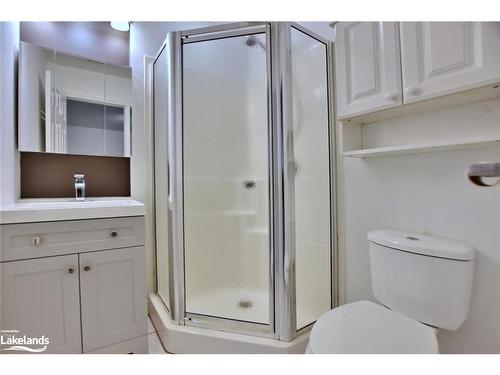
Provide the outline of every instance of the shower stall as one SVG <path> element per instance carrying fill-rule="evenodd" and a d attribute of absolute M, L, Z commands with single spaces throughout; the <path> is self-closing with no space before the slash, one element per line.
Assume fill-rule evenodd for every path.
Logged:
<path fill-rule="evenodd" d="M 180 327 L 187 326 L 290 342 L 309 329 L 318 317 L 336 305 L 336 248 L 334 136 L 332 98 L 332 47 L 330 42 L 295 23 L 260 23 L 227 24 L 187 31 L 169 32 L 153 66 L 154 163 L 155 172 L 156 293 L 171 320 Z"/>

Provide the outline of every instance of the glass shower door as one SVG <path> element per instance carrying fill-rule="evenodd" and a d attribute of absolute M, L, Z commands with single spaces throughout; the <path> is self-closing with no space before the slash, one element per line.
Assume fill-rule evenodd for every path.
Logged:
<path fill-rule="evenodd" d="M 331 232 L 333 227 L 331 222 L 330 143 L 329 121 L 328 70 L 327 44 L 317 39 L 296 26 L 292 26 L 290 31 L 293 111 L 293 149 L 294 219 L 296 294 L 296 328 L 299 330 L 315 322 L 321 315 L 332 307 L 331 279 L 332 256 L 331 243 Z"/>
<path fill-rule="evenodd" d="M 222 318 L 268 325 L 270 321 L 270 237 L 268 125 L 268 66 L 266 32 L 253 34 L 226 36 L 216 39 L 184 40 L 182 47 L 183 119 L 184 246 L 185 292 L 186 315 Z"/>

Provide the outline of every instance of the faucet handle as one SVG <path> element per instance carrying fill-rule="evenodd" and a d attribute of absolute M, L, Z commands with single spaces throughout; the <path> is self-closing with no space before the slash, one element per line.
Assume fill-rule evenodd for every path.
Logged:
<path fill-rule="evenodd" d="M 85 198 L 85 181 L 84 174 L 79 173 L 75 173 L 74 176 L 75 180 L 74 184 L 75 190 L 75 196 L 76 200 L 84 200 Z"/>

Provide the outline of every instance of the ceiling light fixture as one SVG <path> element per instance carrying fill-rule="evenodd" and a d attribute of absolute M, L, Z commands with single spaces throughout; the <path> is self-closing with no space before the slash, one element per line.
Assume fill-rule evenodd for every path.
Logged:
<path fill-rule="evenodd" d="M 114 21 L 110 22 L 112 28 L 119 31 L 123 31 L 124 32 L 129 31 L 130 27 L 130 22 L 127 21 L 123 22 L 112 22 Z"/>

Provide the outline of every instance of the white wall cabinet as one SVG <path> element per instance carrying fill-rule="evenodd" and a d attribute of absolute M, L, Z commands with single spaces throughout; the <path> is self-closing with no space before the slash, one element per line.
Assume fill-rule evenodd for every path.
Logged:
<path fill-rule="evenodd" d="M 402 72 L 405 103 L 410 103 L 473 88 L 496 83 L 500 80 L 500 23 L 496 22 L 401 22 L 400 27 L 401 32 Z"/>
<path fill-rule="evenodd" d="M 2 247 L 0 251 L 1 296 L 0 317 L 0 328 L 4 330 L 19 330 L 18 336 L 38 337 L 44 335 L 50 340 L 47 353 L 117 352 L 126 353 L 131 352 L 142 353 L 147 352 L 147 297 L 144 243 L 144 217 L 131 217 L 126 218 L 0 225 Z"/>
<path fill-rule="evenodd" d="M 336 25 L 336 56 L 337 112 L 340 120 L 447 95 L 456 94 L 469 90 L 494 85 L 500 82 L 500 22 L 341 22 Z M 447 102 L 443 101 L 444 105 L 452 105 L 452 101 Z M 478 97 L 471 96 L 471 101 Z"/>
<path fill-rule="evenodd" d="M 400 57 L 398 24 L 394 22 L 341 22 L 336 25 L 336 69 L 338 117 L 342 118 L 354 115 L 402 105 Z"/>

